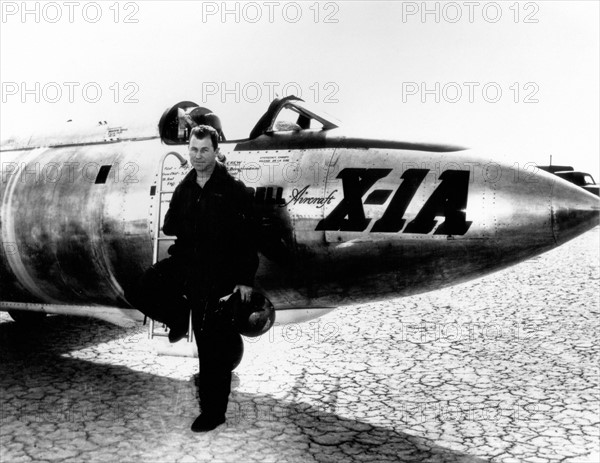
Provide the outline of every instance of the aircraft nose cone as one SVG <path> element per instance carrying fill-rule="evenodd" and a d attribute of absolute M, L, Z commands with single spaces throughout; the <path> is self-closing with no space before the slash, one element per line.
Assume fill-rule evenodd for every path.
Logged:
<path fill-rule="evenodd" d="M 552 211 L 551 215 L 552 229 L 555 241 L 559 245 L 597 226 L 600 222 L 600 198 L 588 192 L 583 189 L 561 179 L 557 179 L 553 185 L 552 194 Z"/>

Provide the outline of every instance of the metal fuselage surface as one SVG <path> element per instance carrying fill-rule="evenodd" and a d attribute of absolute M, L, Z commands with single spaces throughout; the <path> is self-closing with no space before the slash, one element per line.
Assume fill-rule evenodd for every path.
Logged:
<path fill-rule="evenodd" d="M 279 322 L 308 320 L 340 305 L 374 301 L 432 290 L 474 278 L 519 262 L 556 246 L 598 225 L 598 198 L 548 173 L 523 170 L 471 151 L 458 148 L 346 137 L 333 130 L 307 130 L 266 133 L 253 139 L 220 144 L 229 171 L 253 191 L 257 213 L 261 221 L 260 243 L 261 257 L 255 285 L 273 301 Z M 159 229 L 171 196 L 160 191 L 173 189 L 188 171 L 177 158 L 187 158 L 187 145 L 164 145 L 158 137 L 138 139 L 2 151 L 1 213 L 0 296 L 4 310 L 22 304 L 89 306 L 92 317 L 96 306 L 129 309 L 124 293 L 152 263 L 155 238 L 164 238 Z M 170 241 L 159 241 L 158 258 L 164 258 Z"/>

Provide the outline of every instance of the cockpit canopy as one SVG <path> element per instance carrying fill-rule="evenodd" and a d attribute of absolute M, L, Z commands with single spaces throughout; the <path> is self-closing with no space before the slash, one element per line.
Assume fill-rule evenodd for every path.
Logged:
<path fill-rule="evenodd" d="M 339 126 L 329 119 L 317 114 L 306 107 L 303 100 L 293 95 L 273 100 L 265 114 L 261 117 L 249 135 L 249 139 L 254 139 L 261 135 L 277 131 L 302 130 L 313 128 L 315 122 L 320 124 L 322 130 L 330 130 Z M 297 114 L 297 120 L 295 121 L 280 117 L 286 112 L 293 117 Z"/>

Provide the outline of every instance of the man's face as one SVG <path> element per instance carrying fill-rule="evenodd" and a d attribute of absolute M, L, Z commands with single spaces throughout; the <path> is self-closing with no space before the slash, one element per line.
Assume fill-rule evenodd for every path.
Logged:
<path fill-rule="evenodd" d="M 211 172 L 215 165 L 216 161 L 216 157 L 219 151 L 219 147 L 215 150 L 213 147 L 212 142 L 210 137 L 199 139 L 195 137 L 191 137 L 189 144 L 189 155 L 192 166 L 198 173 Z"/>

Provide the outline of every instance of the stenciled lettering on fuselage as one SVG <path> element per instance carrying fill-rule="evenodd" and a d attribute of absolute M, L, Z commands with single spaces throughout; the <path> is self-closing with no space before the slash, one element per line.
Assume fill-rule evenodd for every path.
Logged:
<path fill-rule="evenodd" d="M 404 233 L 429 234 L 437 224 L 436 217 L 445 217 L 444 222 L 438 226 L 434 234 L 439 235 L 465 235 L 472 222 L 467 222 L 465 210 L 467 205 L 469 178 L 470 172 L 466 170 L 446 170 L 439 177 L 440 183 L 411 222 L 407 224 L 404 215 L 417 190 L 428 173 L 429 169 L 408 169 L 400 176 L 403 180 L 390 201 L 382 217 L 373 224 L 370 232 L 389 233 Z M 362 197 L 377 181 L 389 175 L 392 169 L 344 168 L 336 177 L 342 180 L 343 198 L 337 206 L 323 219 L 317 225 L 316 230 L 333 231 L 347 231 L 362 232 L 367 229 L 372 219 L 365 216 L 364 205 L 383 205 L 394 190 L 376 189 L 371 192 L 363 204 Z"/>

